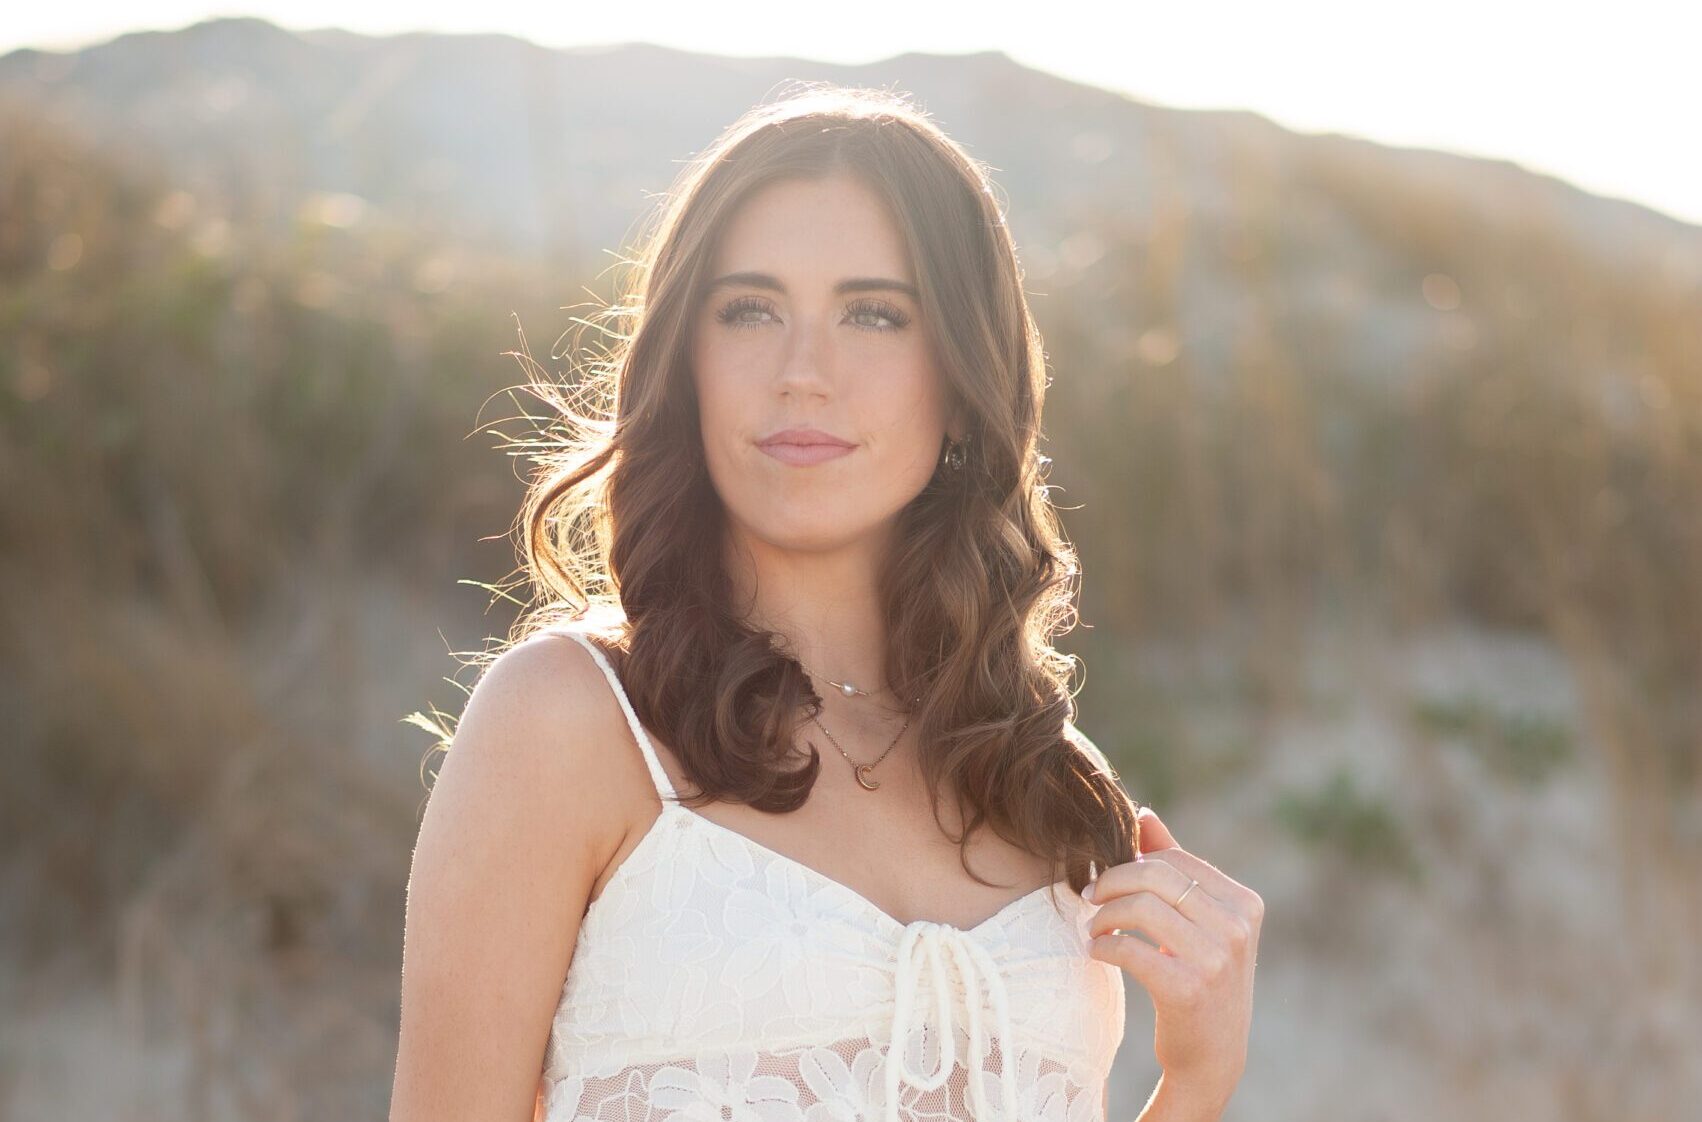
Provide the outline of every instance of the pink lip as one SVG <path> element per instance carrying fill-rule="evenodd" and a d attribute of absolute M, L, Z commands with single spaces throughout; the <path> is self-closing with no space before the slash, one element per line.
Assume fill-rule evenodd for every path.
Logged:
<path fill-rule="evenodd" d="M 812 465 L 843 456 L 854 450 L 854 445 L 819 430 L 793 428 L 777 432 L 759 442 L 758 446 L 767 454 L 783 462 L 795 465 Z"/>

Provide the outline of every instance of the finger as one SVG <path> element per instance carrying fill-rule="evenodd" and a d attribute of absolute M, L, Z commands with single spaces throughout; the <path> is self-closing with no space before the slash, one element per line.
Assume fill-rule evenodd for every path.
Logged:
<path fill-rule="evenodd" d="M 1148 914 L 1148 906 L 1155 906 L 1171 918 L 1162 920 L 1160 926 L 1149 931 L 1157 939 L 1169 934 L 1180 940 L 1183 925 L 1190 925 L 1192 920 L 1175 906 L 1179 899 L 1190 909 L 1195 908 L 1194 898 L 1202 893 L 1203 888 L 1193 887 L 1193 880 L 1160 856 L 1141 863 L 1128 862 L 1111 870 L 1096 884 L 1092 902 L 1096 907 L 1090 922 L 1090 930 L 1095 933 L 1116 928 L 1137 926 L 1136 920 Z"/>
<path fill-rule="evenodd" d="M 1164 954 L 1136 936 L 1106 932 L 1093 938 L 1088 947 L 1090 957 L 1113 964 L 1134 977 L 1160 1005 L 1169 1004 L 1169 996 L 1178 991 L 1183 980 L 1184 965 Z"/>
<path fill-rule="evenodd" d="M 1193 878 L 1169 859 L 1180 850 L 1171 849 L 1141 861 L 1125 862 L 1105 870 L 1084 888 L 1084 896 L 1093 903 L 1101 906 L 1120 896 L 1143 891 L 1153 892 L 1168 900 L 1178 899 Z"/>
<path fill-rule="evenodd" d="M 1178 874 L 1188 882 L 1180 892 L 1164 896 L 1172 908 L 1209 936 L 1209 941 L 1219 947 L 1236 949 L 1256 938 L 1258 920 L 1245 914 L 1240 909 L 1216 897 L 1203 883 L 1178 870 Z M 1171 853 L 1152 858 L 1151 864 L 1169 864 Z"/>
<path fill-rule="evenodd" d="M 1096 932 L 1129 926 L 1126 912 L 1114 910 L 1103 921 L 1099 918 L 1119 900 L 1141 895 L 1156 897 L 1183 919 L 1208 935 L 1208 943 L 1231 948 L 1239 947 L 1256 937 L 1259 919 L 1245 915 L 1213 896 L 1204 886 L 1170 863 L 1171 852 L 1167 852 L 1146 862 L 1125 863 L 1126 872 L 1119 877 L 1120 891 L 1108 884 L 1104 887 L 1105 897 L 1100 900 L 1097 888 L 1092 902 L 1098 905 L 1090 929 Z M 1160 951 L 1186 945 L 1180 937 L 1167 941 L 1160 930 L 1151 928 L 1148 932 L 1161 942 Z"/>
<path fill-rule="evenodd" d="M 1094 903 L 1102 905 L 1119 896 L 1141 891 L 1156 892 L 1167 900 L 1179 900 L 1192 881 L 1198 879 L 1185 870 L 1178 858 L 1186 853 L 1178 847 L 1171 847 L 1150 855 L 1143 860 L 1126 862 L 1106 869 L 1083 888 L 1084 897 Z"/>
<path fill-rule="evenodd" d="M 1140 860 L 1143 855 L 1158 850 L 1174 847 L 1177 843 L 1165 824 L 1151 807 L 1142 805 L 1138 810 L 1135 829 L 1136 841 L 1136 859 Z"/>
<path fill-rule="evenodd" d="M 1211 955 L 1217 941 L 1203 929 L 1165 900 L 1151 892 L 1141 892 L 1119 898 L 1095 911 L 1089 921 L 1090 937 L 1114 931 L 1137 932 L 1150 938 L 1161 953 L 1180 954 L 1192 961 L 1206 961 Z"/>
<path fill-rule="evenodd" d="M 1150 856 L 1147 861 L 1159 859 L 1170 864 L 1191 879 L 1197 880 L 1212 896 L 1246 920 L 1256 920 L 1262 915 L 1263 907 L 1261 900 L 1256 893 L 1207 861 L 1180 847 L 1170 847 Z M 1113 876 L 1123 865 L 1106 870 L 1105 876 Z M 1148 862 L 1137 863 L 1143 867 Z"/>
<path fill-rule="evenodd" d="M 1191 877 L 1210 887 L 1213 895 L 1228 903 L 1245 918 L 1254 919 L 1262 915 L 1262 902 L 1254 892 L 1207 862 L 1179 846 L 1163 821 L 1150 807 L 1142 805 L 1138 811 L 1134 833 L 1136 856 L 1132 864 L 1143 864 L 1150 855 L 1160 853 Z"/>

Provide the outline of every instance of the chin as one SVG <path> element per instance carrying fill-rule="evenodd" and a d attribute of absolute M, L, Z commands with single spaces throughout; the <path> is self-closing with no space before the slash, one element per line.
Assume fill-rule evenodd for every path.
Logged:
<path fill-rule="evenodd" d="M 828 552 L 842 548 L 858 540 L 862 536 L 854 532 L 848 533 L 844 526 L 806 526 L 787 528 L 775 534 L 771 540 L 777 547 L 797 552 Z"/>
<path fill-rule="evenodd" d="M 842 522 L 835 522 L 822 518 L 817 511 L 814 516 L 793 520 L 764 520 L 753 524 L 756 535 L 773 548 L 802 553 L 831 552 L 851 546 L 873 531 L 873 527 L 849 527 Z"/>

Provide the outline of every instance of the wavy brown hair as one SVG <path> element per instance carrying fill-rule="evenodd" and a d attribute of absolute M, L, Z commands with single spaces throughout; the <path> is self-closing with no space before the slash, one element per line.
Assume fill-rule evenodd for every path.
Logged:
<path fill-rule="evenodd" d="M 1046 380 L 1042 342 L 1023 296 L 1018 258 L 993 185 L 983 168 L 904 97 L 880 91 L 808 83 L 745 114 L 683 171 L 655 215 L 617 302 L 597 318 L 617 322 L 613 344 L 566 390 L 546 381 L 526 387 L 553 405 L 559 434 L 535 446 L 538 466 L 520 517 L 524 565 L 538 604 L 516 623 L 510 646 L 553 623 L 582 619 L 608 652 L 641 722 L 671 748 L 700 794 L 681 802 L 736 801 L 770 812 L 793 811 L 807 799 L 822 762 L 813 742 L 807 765 L 785 769 L 797 720 L 822 708 L 802 665 L 783 653 L 775 635 L 732 616 L 733 589 L 723 562 L 724 509 L 707 473 L 689 361 L 690 333 L 721 227 L 750 193 L 779 179 L 851 175 L 877 193 L 894 216 L 910 255 L 945 392 L 970 418 L 966 465 L 937 473 L 899 516 L 896 543 L 878 577 L 886 625 L 887 684 L 896 696 L 918 698 L 920 765 L 939 820 L 939 792 L 947 779 L 961 810 L 960 859 L 967 868 L 967 839 L 984 824 L 1029 853 L 1049 858 L 1079 892 L 1091 871 L 1132 859 L 1135 807 L 1102 753 L 1074 727 L 1073 659 L 1054 650 L 1051 639 L 1074 624 L 1079 565 L 1049 500 L 1038 441 Z"/>

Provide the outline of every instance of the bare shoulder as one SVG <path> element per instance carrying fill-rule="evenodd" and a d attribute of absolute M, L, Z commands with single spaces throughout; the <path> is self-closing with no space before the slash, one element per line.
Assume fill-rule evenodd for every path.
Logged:
<path fill-rule="evenodd" d="M 606 731 L 610 721 L 620 715 L 608 681 L 589 650 L 565 636 L 541 633 L 507 649 L 485 669 L 467 702 L 457 730 L 452 750 L 480 754 L 495 750 L 511 757 L 533 756 L 539 766 L 571 769 L 593 766 L 608 755 L 593 739 L 564 735 L 575 732 L 593 735 Z"/>
<path fill-rule="evenodd" d="M 631 799 L 587 795 L 623 791 L 631 782 L 630 764 L 620 758 L 620 708 L 591 653 L 571 639 L 539 635 L 505 651 L 486 667 L 464 708 L 428 801 L 414 850 L 404 929 L 401 1024 L 391 1121 L 531 1116 L 552 1023 L 592 886 L 625 837 Z"/>
<path fill-rule="evenodd" d="M 496 799 L 494 804 L 465 803 L 465 809 L 517 817 L 517 824 L 572 843 L 585 857 L 613 853 L 625 824 L 607 811 L 622 804 L 620 800 L 582 796 L 618 788 L 629 769 L 621 757 L 623 718 L 607 679 L 589 651 L 567 638 L 541 634 L 508 649 L 488 666 L 468 699 L 432 796 L 433 804 L 446 789 L 457 796 L 484 795 Z M 607 837 L 610 827 L 618 827 L 615 837 Z"/>

